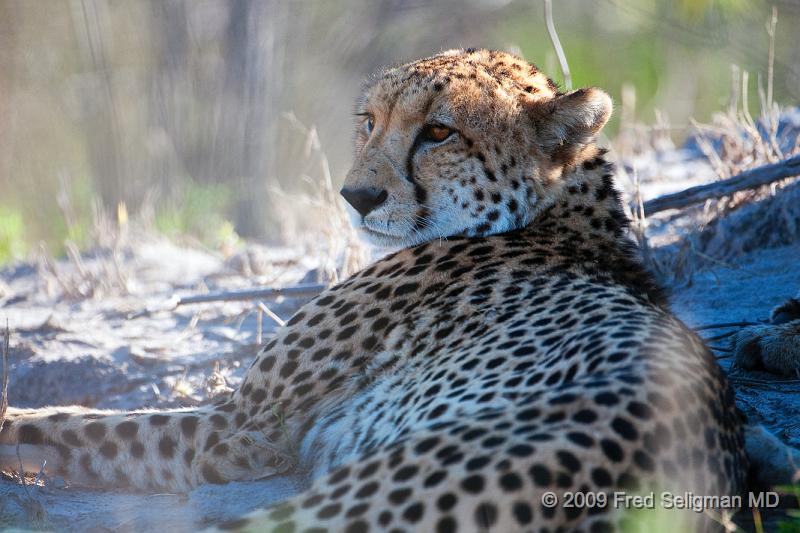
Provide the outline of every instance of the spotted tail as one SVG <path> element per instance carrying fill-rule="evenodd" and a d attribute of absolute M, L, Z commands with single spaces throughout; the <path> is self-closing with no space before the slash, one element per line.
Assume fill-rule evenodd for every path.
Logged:
<path fill-rule="evenodd" d="M 24 470 L 38 472 L 43 465 L 48 474 L 62 476 L 77 484 L 95 486 L 119 486 L 144 490 L 185 491 L 203 482 L 201 460 L 205 445 L 211 437 L 211 444 L 224 438 L 218 428 L 227 424 L 225 418 L 216 421 L 214 413 L 206 408 L 167 411 L 119 412 L 92 410 L 76 407 L 61 407 L 32 410 L 10 408 L 0 434 L 0 468 L 18 470 L 21 460 Z"/>

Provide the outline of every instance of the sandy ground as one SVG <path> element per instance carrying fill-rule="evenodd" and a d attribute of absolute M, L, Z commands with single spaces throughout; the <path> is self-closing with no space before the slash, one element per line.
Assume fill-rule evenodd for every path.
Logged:
<path fill-rule="evenodd" d="M 176 296 L 259 286 L 281 286 L 315 281 L 315 261 L 295 250 L 251 247 L 246 254 L 260 256 L 262 267 L 242 269 L 241 256 L 225 261 L 210 252 L 179 247 L 160 238 L 129 238 L 122 244 L 81 256 L 80 260 L 20 264 L 0 272 L 0 322 L 8 321 L 11 332 L 9 400 L 12 405 L 28 407 L 64 404 L 123 409 L 196 405 L 236 386 L 257 350 L 258 319 L 254 302 L 224 302 L 172 307 Z M 254 482 L 201 487 L 186 495 L 163 494 L 149 495 L 112 491 L 93 491 L 67 486 L 63 479 L 48 479 L 45 484 L 24 487 L 8 476 L 0 481 L 0 527 L 39 528 L 63 531 L 192 531 L 205 524 L 237 516 L 300 491 L 309 480 L 290 476 Z M 771 308 L 800 291 L 800 240 L 792 244 L 755 250 L 693 274 L 692 278 L 670 281 L 672 308 L 689 326 L 766 319 Z M 800 380 L 736 371 L 730 374 L 741 409 L 789 444 L 800 447 Z M 665 169 L 661 179 L 653 176 L 643 190 L 646 198 L 677 187 L 664 185 L 664 179 L 680 181 L 680 189 L 692 184 L 687 168 L 705 179 L 709 174 L 686 163 L 694 156 L 687 152 L 673 158 L 675 166 L 684 167 L 683 177 L 674 175 L 669 162 L 658 162 Z M 264 302 L 277 316 L 287 320 L 305 300 L 288 299 Z M 269 338 L 277 323 L 264 314 L 261 320 L 262 338 Z M 725 352 L 718 352 L 723 369 L 730 370 L 730 360 Z M 661 236 L 669 222 L 666 218 L 653 225 Z"/>
<path fill-rule="evenodd" d="M 112 409 L 189 406 L 205 402 L 239 384 L 247 366 L 257 352 L 258 318 L 254 302 L 219 302 L 173 307 L 176 296 L 249 288 L 315 282 L 315 264 L 292 250 L 251 247 L 240 255 L 258 256 L 262 265 L 258 274 L 242 272 L 240 256 L 225 261 L 208 252 L 180 247 L 158 238 L 132 238 L 117 250 L 101 250 L 83 257 L 79 268 L 75 261 L 57 261 L 55 269 L 38 264 L 19 264 L 0 273 L 0 322 L 8 321 L 11 332 L 9 401 L 13 406 L 28 407 L 73 404 Z M 195 531 L 199 524 L 233 518 L 297 492 L 307 485 L 307 480 L 295 476 L 258 482 L 202 487 L 187 495 L 150 495 L 71 488 L 62 479 L 50 479 L 42 486 L 24 486 L 8 479 L 0 480 L 0 526 L 65 531 Z M 305 299 L 282 299 L 262 302 L 277 316 L 288 319 Z M 268 338 L 278 325 L 264 313 L 261 318 L 262 338 Z M 88 298 L 75 294 L 82 290 L 96 294 Z"/>
<path fill-rule="evenodd" d="M 771 309 L 797 293 L 800 288 L 800 242 L 790 246 L 754 251 L 738 263 L 736 267 L 721 267 L 697 274 L 692 285 L 674 289 L 671 300 L 673 311 L 691 327 L 712 324 L 759 320 L 768 318 Z M 748 416 L 750 420 L 761 423 L 785 442 L 800 448 L 800 378 L 787 379 L 763 372 L 730 371 L 732 359 L 726 353 L 717 352 L 720 364 L 727 371 L 736 391 L 738 405 Z M 703 331 L 706 336 L 730 330 Z M 722 340 L 714 345 L 726 346 Z"/>

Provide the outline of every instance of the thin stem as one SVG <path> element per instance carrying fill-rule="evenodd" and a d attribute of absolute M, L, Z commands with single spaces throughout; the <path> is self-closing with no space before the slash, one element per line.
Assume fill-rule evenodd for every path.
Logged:
<path fill-rule="evenodd" d="M 544 9 L 546 25 L 548 33 L 558 58 L 563 77 L 565 86 L 567 90 L 572 90 L 572 82 L 569 68 L 565 54 L 557 34 L 553 20 L 552 11 L 552 4 L 551 0 L 544 0 Z"/>
<path fill-rule="evenodd" d="M 0 390 L 0 430 L 2 430 L 8 406 L 8 359 L 10 340 L 10 332 L 8 324 L 7 320 L 3 335 L 2 345 L 0 347 L 0 353 L 2 357 L 2 384 Z"/>
<path fill-rule="evenodd" d="M 772 109 L 773 97 L 774 60 L 775 44 L 775 32 L 778 16 L 777 6 L 773 6 L 771 19 L 768 23 L 767 28 L 769 39 L 768 73 L 767 86 L 767 112 L 771 113 Z"/>

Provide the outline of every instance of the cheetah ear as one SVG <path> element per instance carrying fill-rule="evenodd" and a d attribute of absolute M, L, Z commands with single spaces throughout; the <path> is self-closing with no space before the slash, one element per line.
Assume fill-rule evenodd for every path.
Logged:
<path fill-rule="evenodd" d="M 555 162 L 568 163 L 588 144 L 592 142 L 597 134 L 607 122 L 612 112 L 612 101 L 604 91 L 596 88 L 582 88 L 556 97 L 551 101 L 534 103 L 530 108 L 531 118 L 536 126 L 539 134 L 539 140 L 544 150 Z"/>

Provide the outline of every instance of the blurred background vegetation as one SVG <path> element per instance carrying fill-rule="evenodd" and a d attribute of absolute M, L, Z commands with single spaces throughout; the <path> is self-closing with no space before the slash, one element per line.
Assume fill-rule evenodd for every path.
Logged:
<path fill-rule="evenodd" d="M 91 240 L 92 221 L 100 210 L 122 216 L 144 212 L 157 230 L 171 236 L 190 235 L 211 248 L 244 237 L 276 242 L 290 238 L 315 216 L 306 205 L 292 203 L 291 193 L 301 192 L 329 173 L 335 185 L 342 180 L 351 156 L 351 106 L 362 79 L 379 68 L 453 47 L 472 46 L 517 50 L 561 83 L 561 75 L 545 29 L 542 0 L 0 0 L 0 263 L 32 253 L 41 241 L 58 254 L 66 239 L 83 246 Z M 751 100 L 757 109 L 757 74 L 766 79 L 769 41 L 765 26 L 774 5 L 778 10 L 774 82 L 775 101 L 795 105 L 800 99 L 800 51 L 795 30 L 800 26 L 800 0 L 556 0 L 553 16 L 571 67 L 574 84 L 603 86 L 618 102 L 635 94 L 634 119 L 652 123 L 657 111 L 668 117 L 676 141 L 687 134 L 690 117 L 703 121 L 726 106 L 731 90 L 731 65 L 751 72 Z"/>

